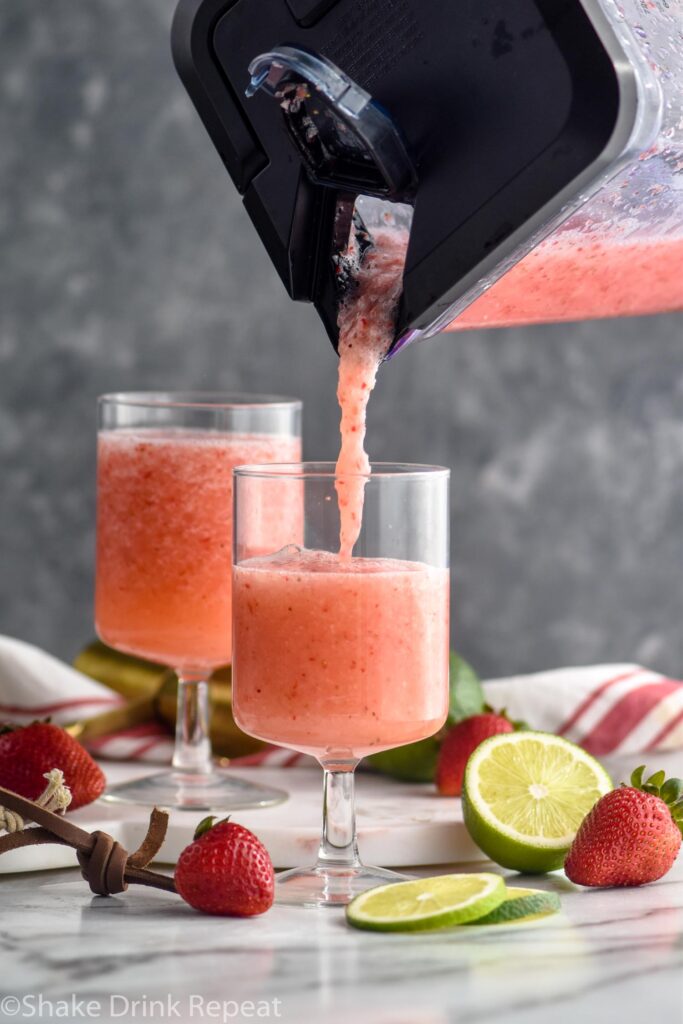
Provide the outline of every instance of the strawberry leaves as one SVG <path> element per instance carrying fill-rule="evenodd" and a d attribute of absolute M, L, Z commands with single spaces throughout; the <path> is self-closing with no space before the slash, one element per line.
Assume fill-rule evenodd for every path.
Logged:
<path fill-rule="evenodd" d="M 208 832 L 217 825 L 219 825 L 229 821 L 229 817 L 219 820 L 218 822 L 215 816 L 207 816 L 199 822 L 194 834 L 194 840 L 196 840 Z"/>
<path fill-rule="evenodd" d="M 461 657 L 456 653 L 452 651 L 450 655 L 450 668 L 449 687 L 450 691 L 448 725 L 452 725 L 465 719 L 484 712 L 486 705 L 483 689 L 478 676 L 472 667 Z"/>
<path fill-rule="evenodd" d="M 659 795 L 669 806 L 673 806 L 680 800 L 683 795 L 683 780 L 677 778 L 673 778 L 666 781 L 661 787 Z"/>
<path fill-rule="evenodd" d="M 646 766 L 642 765 L 633 771 L 630 780 L 630 787 L 651 794 L 660 798 L 668 807 L 674 822 L 683 835 L 683 780 L 676 778 L 666 779 L 666 773 L 662 770 L 657 771 L 644 782 L 643 778 Z"/>

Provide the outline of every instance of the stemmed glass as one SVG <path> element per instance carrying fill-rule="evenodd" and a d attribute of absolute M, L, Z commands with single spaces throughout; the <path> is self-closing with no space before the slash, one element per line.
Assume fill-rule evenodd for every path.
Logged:
<path fill-rule="evenodd" d="M 362 530 L 352 558 L 339 558 L 340 525 L 334 465 L 327 463 L 303 463 L 298 465 L 242 466 L 235 470 L 235 564 L 233 582 L 233 705 L 236 722 L 248 734 L 315 756 L 324 769 L 323 832 L 316 865 L 288 871 L 277 877 L 277 898 L 280 902 L 314 906 L 343 905 L 364 889 L 403 877 L 393 872 L 362 865 L 359 857 L 354 816 L 354 770 L 364 755 L 426 738 L 439 730 L 447 716 L 449 628 L 448 515 L 449 471 L 443 468 L 402 465 L 376 465 L 368 476 L 358 475 L 364 489 Z M 275 503 L 283 510 L 281 539 L 289 532 L 288 545 L 266 549 L 254 527 Z"/>
<path fill-rule="evenodd" d="M 99 637 L 113 648 L 174 667 L 179 678 L 176 741 L 172 770 L 111 788 L 108 799 L 185 808 L 226 810 L 275 804 L 287 797 L 282 791 L 252 784 L 213 768 L 209 735 L 208 679 L 213 669 L 231 662 L 232 547 L 233 467 L 244 462 L 266 463 L 301 459 L 301 402 L 269 396 L 172 392 L 113 394 L 99 398 L 96 608 L 96 626 Z M 290 539 L 291 520 L 284 532 L 278 507 L 263 508 L 251 528 L 259 543 L 277 549 Z"/>

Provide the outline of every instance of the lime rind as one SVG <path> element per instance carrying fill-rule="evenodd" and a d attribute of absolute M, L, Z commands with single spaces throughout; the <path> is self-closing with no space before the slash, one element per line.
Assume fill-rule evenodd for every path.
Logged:
<path fill-rule="evenodd" d="M 442 928 L 469 923 L 495 910 L 506 899 L 507 889 L 501 876 L 489 872 L 463 875 L 448 875 L 397 883 L 368 890 L 357 897 L 346 908 L 347 922 L 357 928 L 376 931 L 415 931 Z"/>
<path fill-rule="evenodd" d="M 558 913 L 561 908 L 560 898 L 556 893 L 543 890 L 508 887 L 508 893 L 506 899 L 496 908 L 483 917 L 467 923 L 471 926 L 478 925 L 493 925 L 519 923 L 524 923 L 542 919 Z"/>

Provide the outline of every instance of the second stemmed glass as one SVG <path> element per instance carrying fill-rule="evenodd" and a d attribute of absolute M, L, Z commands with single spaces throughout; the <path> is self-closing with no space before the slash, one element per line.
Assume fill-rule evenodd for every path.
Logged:
<path fill-rule="evenodd" d="M 287 797 L 282 791 L 255 785 L 213 768 L 208 728 L 208 679 L 212 670 L 231 661 L 232 469 L 241 462 L 277 462 L 300 459 L 301 402 L 273 397 L 206 393 L 132 393 L 105 395 L 99 400 L 96 625 L 100 638 L 112 647 L 175 668 L 179 680 L 176 744 L 172 770 L 112 788 L 107 795 L 112 800 L 193 809 L 227 810 L 278 803 Z M 277 505 L 262 509 L 251 527 L 257 544 L 276 549 L 289 540 L 293 517 Z M 286 533 L 282 528 L 282 515 L 287 522 Z"/>
<path fill-rule="evenodd" d="M 367 888 L 401 878 L 395 872 L 363 866 L 358 855 L 354 810 L 354 770 L 364 755 L 430 737 L 441 728 L 447 716 L 449 631 L 448 507 L 449 473 L 443 468 L 400 465 L 376 465 L 371 475 L 358 475 L 364 490 L 363 527 L 352 558 L 339 558 L 340 525 L 334 465 L 305 463 L 297 466 L 246 466 L 235 470 L 235 563 L 233 589 L 233 702 L 237 725 L 251 735 L 315 756 L 324 768 L 323 832 L 317 864 L 277 876 L 277 901 L 310 906 L 341 906 Z M 254 527 L 275 503 L 281 510 L 282 536 L 289 534 L 289 546 L 266 550 Z"/>

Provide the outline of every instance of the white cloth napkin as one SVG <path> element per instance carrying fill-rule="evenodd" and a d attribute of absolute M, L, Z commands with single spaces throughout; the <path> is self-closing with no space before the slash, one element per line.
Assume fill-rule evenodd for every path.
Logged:
<path fill-rule="evenodd" d="M 524 720 L 531 728 L 562 734 L 596 755 L 645 753 L 683 748 L 683 683 L 633 664 L 617 664 L 562 669 L 483 682 L 487 702 L 497 710 L 505 708 L 511 718 Z M 26 723 L 47 716 L 61 725 L 122 705 L 122 698 L 104 686 L 31 644 L 0 634 L 0 722 Z M 162 725 L 150 722 L 92 742 L 90 748 L 98 757 L 168 763 L 172 754 L 172 740 Z M 290 766 L 300 762 L 304 757 L 282 748 L 269 747 L 234 763 Z"/>

